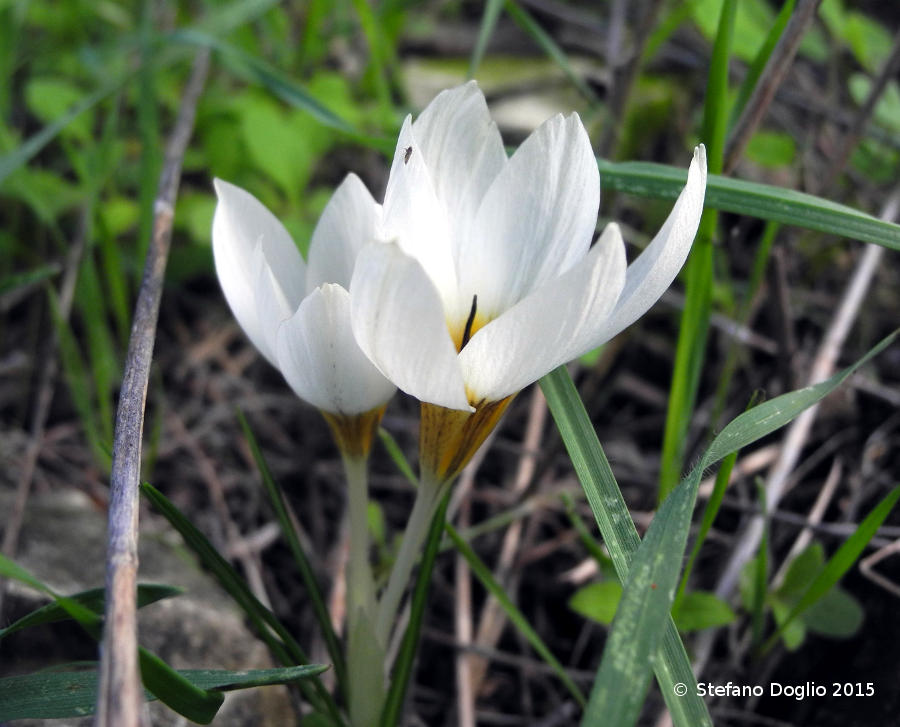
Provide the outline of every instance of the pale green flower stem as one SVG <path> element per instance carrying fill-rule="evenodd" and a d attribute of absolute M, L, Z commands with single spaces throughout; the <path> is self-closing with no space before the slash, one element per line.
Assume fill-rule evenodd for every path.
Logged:
<path fill-rule="evenodd" d="M 377 723 L 385 696 L 384 669 L 384 642 L 376 637 L 373 627 L 376 605 L 374 580 L 369 560 L 367 458 L 344 454 L 343 461 L 347 482 L 350 535 L 350 547 L 347 578 L 347 630 L 350 722 L 355 727 L 367 727 Z"/>
<path fill-rule="evenodd" d="M 378 608 L 375 633 L 380 644 L 387 644 L 395 621 L 403 594 L 409 581 L 412 570 L 420 554 L 422 546 L 437 508 L 448 484 L 437 482 L 423 475 L 418 488 L 416 498 L 405 531 L 398 554 L 392 569 L 388 583 L 379 603 Z"/>

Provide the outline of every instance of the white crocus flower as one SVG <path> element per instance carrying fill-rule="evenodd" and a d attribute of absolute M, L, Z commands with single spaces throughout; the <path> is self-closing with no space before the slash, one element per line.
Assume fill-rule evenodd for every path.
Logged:
<path fill-rule="evenodd" d="M 604 343 L 642 315 L 669 286 L 686 259 L 701 217 L 706 181 L 706 160 L 703 145 L 695 150 L 686 185 L 659 233 L 629 268 L 619 227 L 610 223 L 592 248 L 600 195 L 599 172 L 588 136 L 577 114 L 555 116 L 539 127 L 509 159 L 480 89 L 472 82 L 439 94 L 413 123 L 408 116 L 401 130 L 386 191 L 379 240 L 360 251 L 351 282 L 352 329 L 361 348 L 388 379 L 424 403 L 420 452 L 423 468 L 440 481 L 452 478 L 490 431 L 512 395 L 560 365 Z"/>
<path fill-rule="evenodd" d="M 311 239 L 308 265 L 304 261 L 286 229 L 265 206 L 245 190 L 221 180 L 214 180 L 218 201 L 213 222 L 212 241 L 216 269 L 224 294 L 239 324 L 262 355 L 280 370 L 297 395 L 323 412 L 345 453 L 351 453 L 370 436 L 395 388 L 371 363 L 356 344 L 350 325 L 350 297 L 347 291 L 357 252 L 375 237 L 382 210 L 356 176 L 350 174 L 337 189 L 326 207 Z"/>

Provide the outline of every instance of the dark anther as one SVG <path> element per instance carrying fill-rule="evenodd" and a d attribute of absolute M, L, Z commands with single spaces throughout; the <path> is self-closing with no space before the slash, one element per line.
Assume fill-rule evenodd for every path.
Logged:
<path fill-rule="evenodd" d="M 471 336 L 471 330 L 475 319 L 477 308 L 477 295 L 473 295 L 472 305 L 469 314 L 464 330 L 461 344 L 460 351 L 466 346 Z"/>

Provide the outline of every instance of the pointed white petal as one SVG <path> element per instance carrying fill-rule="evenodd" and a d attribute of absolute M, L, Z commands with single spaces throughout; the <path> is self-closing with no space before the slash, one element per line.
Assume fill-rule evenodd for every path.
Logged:
<path fill-rule="evenodd" d="M 255 246 L 251 259 L 251 264 L 257 328 L 262 341 L 249 337 L 268 361 L 278 367 L 275 347 L 276 333 L 281 324 L 294 313 L 296 307 L 290 304 L 263 251 L 262 243 L 258 242 Z"/>
<path fill-rule="evenodd" d="M 362 181 L 354 174 L 349 174 L 337 188 L 324 210 L 312 236 L 309 250 L 306 282 L 307 290 L 312 290 L 324 283 L 336 283 L 348 289 L 357 253 L 365 244 L 374 241 L 381 216 L 381 206 L 376 203 Z"/>
<path fill-rule="evenodd" d="M 364 413 L 383 405 L 393 394 L 396 388 L 380 374 L 355 343 L 350 324 L 350 301 L 348 292 L 337 284 L 327 284 L 313 290 L 301 304 L 294 315 L 285 321 L 277 330 L 275 346 L 279 367 L 288 383 L 298 396 L 319 409 L 332 413 L 352 415 Z"/>
<path fill-rule="evenodd" d="M 410 117 L 406 118 L 401 130 L 393 163 L 385 194 L 382 229 L 379 238 L 385 241 L 396 241 L 403 251 L 417 260 L 437 288 L 443 300 L 452 302 L 456 294 L 456 278 L 451 250 L 450 231 L 446 210 L 436 195 L 432 178 L 427 167 L 422 150 L 414 136 Z"/>
<path fill-rule="evenodd" d="M 270 362 L 274 363 L 274 353 L 267 344 L 263 324 L 277 326 L 278 321 L 269 321 L 260 317 L 258 309 L 257 288 L 261 259 L 270 268 L 292 310 L 299 304 L 304 292 L 305 263 L 285 228 L 255 197 L 235 185 L 216 179 L 214 183 L 218 199 L 213 221 L 212 238 L 215 266 L 221 287 L 236 319 L 254 344 Z"/>
<path fill-rule="evenodd" d="M 492 184 L 479 208 L 471 234 L 462 241 L 458 262 L 462 299 L 470 301 L 477 294 L 480 309 L 490 316 L 497 316 L 542 284 L 562 273 L 584 257 L 593 237 L 599 204 L 599 173 L 587 134 L 578 116 L 573 114 L 566 118 L 558 115 L 544 123 L 519 148 Z"/>
<path fill-rule="evenodd" d="M 446 210 L 454 239 L 459 239 L 467 233 L 466 227 L 473 220 L 478 207 L 490 185 L 506 164 L 507 157 L 497 125 L 491 118 L 484 96 L 474 80 L 463 85 L 443 91 L 429 104 L 412 125 L 413 135 L 419 146 L 433 183 L 436 196 Z"/>
<path fill-rule="evenodd" d="M 446 325 L 443 307 L 437 291 L 420 263 L 391 243 L 373 243 L 360 251 L 351 283 L 351 318 L 354 335 L 360 347 L 381 372 L 403 391 L 423 401 L 453 409 L 470 410 L 456 352 Z"/>
<path fill-rule="evenodd" d="M 700 145 L 695 149 L 686 184 L 663 226 L 645 250 L 628 268 L 623 292 L 602 333 L 603 340 L 608 340 L 630 325 L 645 313 L 659 298 L 671 284 L 686 260 L 698 228 L 703 209 L 707 175 L 706 152 L 704 145 Z"/>
<path fill-rule="evenodd" d="M 624 285 L 626 264 L 624 246 L 618 224 L 609 225 L 583 262 L 533 292 L 475 334 L 459 355 L 460 362 L 470 397 L 474 401 L 497 401 L 518 391 L 560 365 L 599 345 L 598 332 L 618 299 Z"/>

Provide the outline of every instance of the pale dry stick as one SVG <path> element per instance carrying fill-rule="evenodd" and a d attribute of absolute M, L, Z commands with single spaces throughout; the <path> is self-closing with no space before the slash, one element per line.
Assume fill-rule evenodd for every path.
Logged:
<path fill-rule="evenodd" d="M 523 442 L 523 452 L 514 479 L 512 490 L 513 496 L 521 496 L 532 480 L 537 466 L 537 456 L 548 412 L 546 401 L 540 388 L 534 387 L 532 394 Z M 523 520 L 517 520 L 511 523 L 504 536 L 501 551 L 495 571 L 495 577 L 512 595 L 517 590 L 518 578 L 510 574 L 522 534 Z M 481 610 L 475 643 L 480 646 L 492 647 L 498 642 L 506 623 L 505 613 L 497 600 L 491 595 Z M 472 692 L 476 694 L 486 672 L 488 663 L 483 657 L 469 654 L 472 685 Z"/>
<path fill-rule="evenodd" d="M 727 175 L 732 172 L 740 159 L 746 146 L 768 109 L 778 89 L 791 66 L 803 36 L 811 23 L 822 0 L 798 0 L 793 12 L 760 77 L 741 115 L 735 125 L 728 139 L 724 156 L 723 173 Z"/>
<path fill-rule="evenodd" d="M 22 521 L 27 503 L 39 454 L 43 444 L 46 422 L 52 400 L 58 365 L 56 354 L 56 337 L 54 333 L 45 349 L 39 375 L 38 391 L 31 417 L 31 431 L 19 473 L 13 505 L 7 516 L 2 545 L 2 553 L 9 558 L 15 558 Z M 58 298 L 58 313 L 61 321 L 67 321 L 71 311 L 81 258 L 84 250 L 87 230 L 87 213 L 85 209 L 80 219 L 78 231 L 67 255 Z M 0 614 L 2 614 L 6 583 L 0 582 Z"/>
<path fill-rule="evenodd" d="M 471 644 L 473 635 L 471 591 L 471 578 L 467 562 L 461 554 L 457 553 L 455 559 L 455 586 L 456 603 L 454 624 L 456 639 L 462 644 Z M 456 656 L 457 708 L 457 722 L 459 727 L 476 727 L 475 695 L 472 686 L 471 661 L 461 649 Z M 460 504 L 458 522 L 459 530 L 465 530 L 471 523 L 471 500 L 467 497 Z"/>
<path fill-rule="evenodd" d="M 871 244 L 865 247 L 811 368 L 808 385 L 823 381 L 832 373 L 842 345 L 854 321 L 885 249 Z M 783 442 L 779 457 L 766 479 L 766 502 L 770 511 L 775 510 L 784 492 L 786 483 L 798 461 L 818 411 L 818 405 L 814 405 L 800 414 L 789 426 Z M 732 552 L 715 591 L 719 599 L 728 600 L 735 588 L 742 568 L 756 552 L 763 530 L 763 520 L 757 515 L 748 524 Z M 715 632 L 701 632 L 696 644 L 695 673 L 701 674 L 710 655 Z M 900 200 L 900 189 L 891 195 L 882 212 L 881 219 L 892 220 L 896 217 Z"/>
<path fill-rule="evenodd" d="M 139 487 L 144 411 L 164 274 L 171 237 L 173 217 L 183 158 L 192 132 L 196 108 L 208 72 L 209 52 L 204 49 L 196 58 L 167 151 L 156 200 L 153 230 L 135 310 L 116 418 L 111 475 L 106 568 L 106 599 L 104 633 L 101 647 L 100 678 L 95 727 L 139 727 L 143 698 L 137 656 L 136 596 Z"/>
<path fill-rule="evenodd" d="M 896 541 L 885 546 L 868 556 L 860 562 L 860 570 L 864 576 L 885 589 L 900 598 L 900 587 L 897 583 L 874 571 L 874 566 L 882 560 L 892 555 L 900 552 L 900 538 Z"/>
<path fill-rule="evenodd" d="M 813 535 L 812 526 L 817 525 L 821 522 L 827 509 L 833 498 L 841 479 L 842 469 L 840 458 L 836 458 L 833 462 L 825 481 L 807 517 L 807 524 L 798 534 L 793 544 L 782 562 L 781 566 L 772 580 L 772 585 L 776 587 L 781 584 L 790 564 L 811 542 Z"/>

